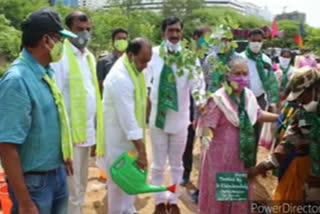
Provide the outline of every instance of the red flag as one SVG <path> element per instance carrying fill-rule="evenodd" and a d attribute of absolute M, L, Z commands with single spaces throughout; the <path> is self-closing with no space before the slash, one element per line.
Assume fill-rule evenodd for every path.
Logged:
<path fill-rule="evenodd" d="M 296 45 L 297 44 L 299 48 L 303 48 L 304 46 L 303 38 L 299 35 L 297 33 L 294 37 L 294 41 Z"/>
<path fill-rule="evenodd" d="M 273 38 L 277 35 L 278 31 L 278 26 L 276 21 L 275 18 L 272 24 L 272 27 L 271 38 Z"/>

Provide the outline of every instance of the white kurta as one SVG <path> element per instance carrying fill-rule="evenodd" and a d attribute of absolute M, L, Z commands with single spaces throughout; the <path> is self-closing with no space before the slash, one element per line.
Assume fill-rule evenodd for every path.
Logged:
<path fill-rule="evenodd" d="M 134 93 L 135 88 L 130 76 L 123 62 L 123 57 L 121 57 L 113 66 L 110 71 L 103 84 L 104 88 L 103 95 L 103 105 L 105 132 L 105 144 L 106 148 L 105 161 L 106 165 L 104 169 L 110 176 L 109 168 L 112 164 L 122 153 L 131 151 L 136 153 L 136 150 L 132 140 L 143 139 L 143 129 L 139 127 L 135 115 Z M 135 213 L 134 202 L 134 196 L 128 195 L 119 188 L 110 178 L 108 181 L 108 213 L 112 214 L 125 213 Z"/>
<path fill-rule="evenodd" d="M 88 179 L 88 169 L 90 153 L 90 147 L 96 144 L 95 140 L 96 138 L 95 122 L 96 114 L 96 93 L 101 93 L 96 91 L 92 80 L 97 76 L 92 77 L 92 76 L 87 57 L 89 52 L 86 48 L 83 53 L 77 48 L 71 44 L 72 49 L 80 68 L 84 85 L 86 91 L 87 129 L 87 137 L 86 141 L 79 144 L 74 144 L 73 157 L 74 175 L 68 177 L 68 183 L 70 195 L 69 198 L 68 213 L 70 214 L 74 213 L 81 214 L 85 196 Z M 69 64 L 67 50 L 65 47 L 63 58 L 59 62 L 50 64 L 55 71 L 55 76 L 58 87 L 63 95 L 70 121 L 72 120 L 71 115 L 70 97 Z M 71 122 L 70 124 L 72 129 Z"/>
<path fill-rule="evenodd" d="M 176 77 L 176 82 L 178 98 L 178 103 L 179 111 L 168 110 L 166 116 L 164 130 L 159 129 L 155 125 L 157 110 L 160 79 L 161 72 L 164 64 L 164 59 L 159 56 L 159 46 L 153 49 L 152 61 L 151 59 L 146 70 L 147 79 L 152 80 L 152 84 L 148 84 L 151 89 L 151 100 L 152 106 L 150 119 L 149 121 L 152 144 L 153 157 L 152 168 L 152 184 L 157 185 L 163 185 L 164 173 L 164 167 L 168 158 L 169 162 L 171 175 L 171 184 L 178 184 L 181 182 L 183 170 L 182 158 L 186 143 L 187 137 L 187 130 L 190 123 L 190 93 L 198 92 L 202 97 L 205 93 L 205 83 L 203 73 L 199 73 L 194 72 L 194 79 L 188 79 L 188 75 L 189 71 L 184 70 L 184 75 L 180 77 L 177 76 L 177 69 L 175 65 L 172 65 L 173 72 Z M 178 194 L 169 194 L 168 198 L 166 192 L 154 193 L 156 204 L 169 202 L 171 204 L 178 204 Z M 198 105 L 205 102 L 203 98 L 194 104 Z M 199 60 L 196 65 L 200 66 Z"/>
<path fill-rule="evenodd" d="M 260 97 L 262 95 L 266 93 L 262 84 L 262 82 L 260 79 L 259 74 L 256 67 L 256 63 L 254 60 L 250 59 L 246 56 L 245 52 L 242 52 L 240 55 L 246 60 L 249 68 L 249 88 L 252 90 L 256 97 Z M 267 55 L 263 54 L 263 56 L 262 56 L 264 61 L 270 63 L 268 64 L 272 65 L 272 61 L 271 60 Z M 267 69 L 266 69 L 265 70 L 266 75 L 268 71 Z"/>
<path fill-rule="evenodd" d="M 168 110 L 167 112 L 164 130 L 167 133 L 174 134 L 178 133 L 182 130 L 186 129 L 190 123 L 190 93 L 195 93 L 193 92 L 199 91 L 201 96 L 205 96 L 205 83 L 203 73 L 197 74 L 199 73 L 194 72 L 194 78 L 189 81 L 188 76 L 189 71 L 184 70 L 184 75 L 180 77 L 177 76 L 177 69 L 175 65 L 171 66 L 176 77 L 176 81 L 178 96 L 178 103 L 179 111 Z M 158 92 L 161 72 L 164 64 L 164 59 L 159 56 L 159 46 L 154 48 L 152 58 L 145 70 L 146 75 L 148 80 L 152 80 L 152 84 L 148 83 L 148 86 L 151 87 L 151 95 L 150 97 L 152 105 L 151 113 L 150 118 L 150 127 L 155 129 L 155 123 L 157 111 L 158 99 Z M 201 103 L 205 103 L 205 100 L 200 100 L 194 104 L 198 105 Z M 196 65 L 200 66 L 200 62 L 198 60 Z"/>
<path fill-rule="evenodd" d="M 104 82 L 103 102 L 103 106 L 105 130 L 105 142 L 107 154 L 108 165 L 109 165 L 124 152 L 132 151 L 136 151 L 132 140 L 142 139 L 143 135 L 143 129 L 139 127 L 135 115 L 134 92 L 135 88 L 130 76 L 125 67 L 125 66 L 121 57 L 113 66 Z"/>
<path fill-rule="evenodd" d="M 92 76 L 88 62 L 87 57 L 89 52 L 86 48 L 84 52 L 85 53 L 81 53 L 79 49 L 78 49 L 70 43 L 75 56 L 80 67 L 86 92 L 87 104 L 87 141 L 76 145 L 82 147 L 87 147 L 91 146 L 95 144 L 95 129 L 96 107 L 96 91 L 93 82 Z M 66 47 L 64 49 L 64 53 L 63 57 L 59 62 L 55 63 L 50 63 L 55 72 L 55 76 L 58 87 L 63 95 L 70 121 L 71 123 L 71 111 L 70 100 L 69 67 L 68 56 Z"/>

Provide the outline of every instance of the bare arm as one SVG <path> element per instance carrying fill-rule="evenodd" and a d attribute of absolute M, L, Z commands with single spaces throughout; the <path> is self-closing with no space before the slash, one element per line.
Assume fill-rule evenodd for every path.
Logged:
<path fill-rule="evenodd" d="M 0 155 L 3 166 L 11 186 L 19 204 L 19 212 L 22 214 L 38 214 L 38 211 L 33 201 L 32 200 L 24 181 L 20 160 L 15 144 L 9 143 L 0 143 Z"/>
<path fill-rule="evenodd" d="M 272 113 L 265 111 L 261 111 L 261 115 L 258 120 L 260 122 L 277 122 L 277 120 L 279 116 L 280 115 Z"/>
<path fill-rule="evenodd" d="M 138 153 L 137 165 L 143 170 L 144 170 L 148 167 L 148 163 L 147 158 L 145 146 L 144 142 L 140 139 L 138 140 L 132 140 L 133 143 Z"/>

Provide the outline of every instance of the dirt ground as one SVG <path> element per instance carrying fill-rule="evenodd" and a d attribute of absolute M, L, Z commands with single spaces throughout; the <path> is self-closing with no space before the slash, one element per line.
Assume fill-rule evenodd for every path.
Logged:
<path fill-rule="evenodd" d="M 85 202 L 84 207 L 84 214 L 107 214 L 107 191 L 105 181 L 101 180 L 99 174 L 99 169 L 95 165 L 95 160 L 92 158 L 90 162 L 89 173 L 89 180 Z M 197 141 L 195 145 L 194 152 L 194 159 L 193 170 L 191 176 L 191 184 L 186 187 L 182 187 L 178 190 L 182 193 L 179 201 L 179 205 L 182 214 L 192 214 L 197 213 L 197 205 L 190 200 L 190 195 L 194 190 L 198 180 L 198 176 L 200 163 L 200 143 Z M 275 187 L 277 183 L 276 177 L 270 175 L 266 178 L 258 178 L 256 182 L 255 189 L 255 194 L 254 199 L 259 200 L 270 200 Z M 151 194 L 144 194 L 138 196 L 136 202 L 136 207 L 140 214 L 150 214 L 153 212 L 155 204 L 153 198 Z M 263 148 L 259 148 L 258 156 L 258 160 L 263 160 L 269 152 Z M 149 165 L 151 165 L 151 161 L 152 159 L 151 155 L 150 138 L 147 144 L 147 146 Z M 169 176 L 167 172 L 166 178 L 166 182 L 168 185 Z M 3 212 L 0 209 L 0 214 Z"/>
<path fill-rule="evenodd" d="M 89 170 L 89 182 L 85 201 L 84 210 L 84 214 L 107 214 L 107 192 L 105 182 L 99 179 L 99 170 L 95 166 L 94 161 L 92 158 Z M 180 191 L 182 194 L 179 201 L 179 205 L 182 214 L 190 214 L 197 213 L 197 205 L 190 200 L 190 195 L 194 190 L 196 185 L 197 185 L 200 161 L 200 146 L 198 141 L 194 149 L 194 160 L 193 169 L 191 177 L 191 184 L 186 187 L 188 188 L 181 187 Z M 258 178 L 256 182 L 255 189 L 255 194 L 254 198 L 257 200 L 270 200 L 275 187 L 277 183 L 276 177 L 270 175 L 266 178 Z M 136 202 L 136 207 L 140 214 L 150 214 L 153 212 L 155 204 L 153 198 L 151 194 L 144 194 L 138 196 Z M 263 148 L 259 148 L 258 156 L 258 160 L 262 160 L 269 152 Z M 147 146 L 149 165 L 151 165 L 151 159 L 152 161 L 150 143 L 147 143 Z M 166 183 L 168 184 L 169 177 L 167 172 Z"/>

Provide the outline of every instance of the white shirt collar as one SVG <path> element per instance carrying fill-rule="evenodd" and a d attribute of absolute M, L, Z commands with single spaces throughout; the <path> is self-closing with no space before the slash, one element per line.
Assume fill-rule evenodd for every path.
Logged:
<path fill-rule="evenodd" d="M 84 48 L 84 52 L 83 53 L 75 46 L 70 42 L 73 52 L 76 56 L 81 56 L 86 57 L 88 55 L 88 51 L 87 48 Z"/>

